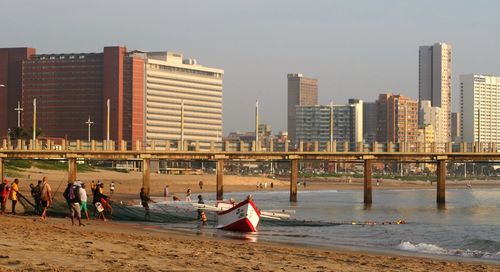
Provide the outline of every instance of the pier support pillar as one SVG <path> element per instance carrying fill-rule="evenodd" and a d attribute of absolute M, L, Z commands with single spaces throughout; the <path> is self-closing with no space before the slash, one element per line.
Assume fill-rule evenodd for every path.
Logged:
<path fill-rule="evenodd" d="M 445 204 L 445 191 L 446 171 L 446 160 L 438 160 L 437 167 L 437 203 L 440 204 Z"/>
<path fill-rule="evenodd" d="M 372 161 L 370 160 L 364 160 L 364 203 L 367 204 L 372 204 Z"/>
<path fill-rule="evenodd" d="M 297 190 L 298 172 L 298 160 L 296 159 L 292 159 L 290 162 L 290 202 L 297 202 Z"/>
<path fill-rule="evenodd" d="M 77 169 L 76 158 L 68 158 L 68 182 L 71 182 L 76 181 L 77 171 Z"/>
<path fill-rule="evenodd" d="M 142 186 L 146 195 L 149 196 L 150 192 L 150 159 L 148 158 L 144 158 L 142 162 L 142 169 L 143 177 Z"/>
<path fill-rule="evenodd" d="M 216 171 L 216 199 L 219 200 L 223 200 L 223 184 L 224 164 L 224 160 L 217 160 Z"/>

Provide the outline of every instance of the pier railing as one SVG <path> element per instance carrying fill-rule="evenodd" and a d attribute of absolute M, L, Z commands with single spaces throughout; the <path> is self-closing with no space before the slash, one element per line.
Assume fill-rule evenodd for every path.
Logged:
<path fill-rule="evenodd" d="M 500 143 L 486 142 L 450 142 L 446 143 L 422 142 L 388 142 L 384 143 L 380 142 L 375 142 L 369 143 L 359 142 L 355 143 L 346 141 L 341 142 L 333 141 L 332 143 L 316 141 L 312 142 L 300 141 L 296 144 L 292 145 L 287 142 L 279 142 L 275 140 L 259 142 L 230 141 L 210 142 L 189 141 L 189 140 L 183 142 L 179 141 L 138 141 L 132 142 L 122 141 L 118 142 L 112 141 L 101 141 L 93 140 L 89 141 L 81 140 L 67 140 L 61 139 L 57 140 L 49 139 L 25 140 L 19 139 L 13 141 L 9 139 L 2 139 L 1 150 L 56 150 L 79 151 L 177 151 L 224 152 L 330 152 L 390 152 L 433 153 L 447 153 L 458 152 L 462 153 L 471 152 L 483 152 L 496 153 L 500 151 Z"/>

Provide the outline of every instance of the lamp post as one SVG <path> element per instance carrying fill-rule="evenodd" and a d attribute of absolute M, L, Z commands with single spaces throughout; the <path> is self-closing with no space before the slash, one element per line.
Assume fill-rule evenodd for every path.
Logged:
<path fill-rule="evenodd" d="M 107 99 L 106 106 L 107 104 L 107 120 L 106 135 L 106 139 L 109 144 L 110 136 L 110 99 Z"/>
<path fill-rule="evenodd" d="M 259 151 L 259 102 L 257 99 L 255 106 L 255 151 Z"/>
<path fill-rule="evenodd" d="M 37 104 L 37 100 L 35 97 L 33 100 L 33 146 L 36 146 L 36 122 Z"/>
<path fill-rule="evenodd" d="M 91 126 L 94 122 L 91 121 L 90 116 L 89 116 L 87 121 L 84 123 L 88 125 L 88 141 L 90 144 L 91 138 Z"/>
<path fill-rule="evenodd" d="M 13 110 L 17 111 L 18 118 L 17 121 L 17 126 L 18 128 L 21 127 L 21 111 L 23 111 L 23 109 L 20 104 L 20 101 L 18 101 L 18 103 L 17 107 Z"/>
<path fill-rule="evenodd" d="M 180 145 L 178 149 L 181 151 L 183 151 L 184 147 L 184 101 L 182 98 L 181 103 L 180 124 Z"/>

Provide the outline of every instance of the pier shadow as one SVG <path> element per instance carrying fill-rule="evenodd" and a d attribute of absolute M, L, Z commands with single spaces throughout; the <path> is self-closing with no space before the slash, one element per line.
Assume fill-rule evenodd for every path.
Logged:
<path fill-rule="evenodd" d="M 446 209 L 446 203 L 437 203 L 436 206 L 437 210 L 440 211 L 445 211 Z"/>
<path fill-rule="evenodd" d="M 368 211 L 370 211 L 372 208 L 372 204 L 370 203 L 371 204 L 364 203 L 363 210 Z"/>

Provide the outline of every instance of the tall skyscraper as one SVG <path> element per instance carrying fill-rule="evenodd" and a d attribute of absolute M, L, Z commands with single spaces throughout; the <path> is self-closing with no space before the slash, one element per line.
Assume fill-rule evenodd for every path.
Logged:
<path fill-rule="evenodd" d="M 439 126 L 435 128 L 436 142 L 443 143 L 451 141 L 451 54 L 452 50 L 451 45 L 444 43 L 437 43 L 430 46 L 419 46 L 419 100 L 422 101 L 426 100 L 431 101 L 431 107 L 440 107 L 439 116 Z"/>
<path fill-rule="evenodd" d="M 318 83 L 317 79 L 309 78 L 305 77 L 301 74 L 287 74 L 288 82 L 288 103 L 287 126 L 289 138 L 292 141 L 296 141 L 296 111 L 295 106 L 313 106 L 318 104 Z"/>
<path fill-rule="evenodd" d="M 500 143 L 500 76 L 493 76 L 473 74 L 460 76 L 461 100 L 461 131 L 464 142 L 489 142 Z"/>
<path fill-rule="evenodd" d="M 418 105 L 417 101 L 408 97 L 400 95 L 395 95 L 391 93 L 379 94 L 379 98 L 376 103 L 377 107 L 377 141 L 382 142 L 417 142 L 418 126 Z"/>

